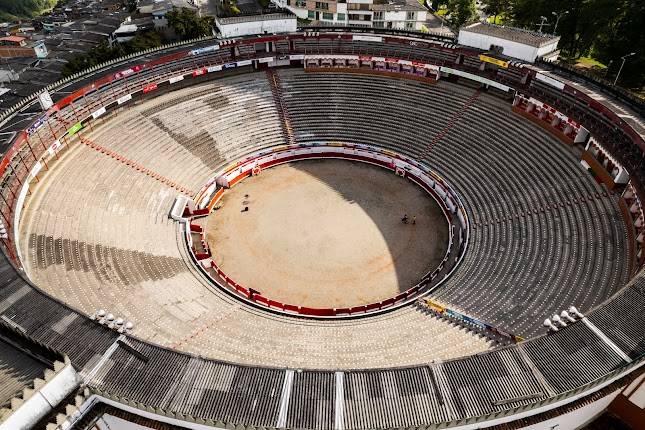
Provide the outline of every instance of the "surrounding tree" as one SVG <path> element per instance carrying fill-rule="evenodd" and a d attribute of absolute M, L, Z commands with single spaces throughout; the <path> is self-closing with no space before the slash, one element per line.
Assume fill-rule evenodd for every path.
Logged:
<path fill-rule="evenodd" d="M 474 0 L 449 0 L 447 4 L 448 11 L 450 15 L 451 24 L 456 28 L 458 28 L 465 24 L 470 22 L 476 18 L 476 9 Z"/>
<path fill-rule="evenodd" d="M 608 76 L 615 76 L 621 65 L 622 61 L 621 57 L 634 53 L 625 59 L 625 63 L 620 76 L 620 83 L 630 88 L 642 88 L 645 84 L 645 3 L 641 0 L 628 0 L 623 2 L 616 16 L 609 24 L 606 30 L 598 34 L 593 45 L 593 53 L 596 58 L 605 64 L 612 64 L 608 71 Z"/>
<path fill-rule="evenodd" d="M 178 37 L 182 40 L 186 40 L 200 37 L 212 34 L 212 29 L 214 22 L 213 16 L 207 16 L 201 17 L 193 10 L 186 8 L 182 8 L 180 9 L 174 9 L 170 12 L 166 14 L 169 26 L 173 28 Z"/>
<path fill-rule="evenodd" d="M 103 42 L 86 53 L 78 55 L 71 59 L 62 69 L 62 76 L 65 77 L 102 63 L 114 59 L 151 48 L 160 46 L 165 42 L 161 34 L 155 31 L 151 31 L 138 34 L 131 40 L 125 43 L 116 43 L 109 47 L 108 42 Z"/>
<path fill-rule="evenodd" d="M 0 19 L 5 20 L 32 18 L 51 8 L 56 4 L 56 0 L 0 0 Z"/>
<path fill-rule="evenodd" d="M 621 57 L 632 52 L 636 54 L 627 58 L 619 81 L 632 88 L 642 87 L 645 83 L 645 39 L 645 0 L 569 0 L 565 2 L 558 0 L 484 0 L 485 10 L 490 15 L 504 14 L 506 24 L 537 31 L 542 17 L 546 18 L 542 31 L 548 33 L 557 33 L 561 38 L 559 46 L 563 57 L 574 61 L 582 57 L 591 57 L 606 65 L 612 64 L 607 73 L 608 78 L 615 76 L 622 62 Z"/>
<path fill-rule="evenodd" d="M 126 0 L 125 2 L 128 12 L 132 13 L 136 11 L 137 9 L 137 0 Z"/>
<path fill-rule="evenodd" d="M 493 16 L 493 22 L 496 22 L 497 16 L 507 11 L 509 6 L 509 0 L 487 0 L 484 4 L 484 12 L 489 15 Z"/>
<path fill-rule="evenodd" d="M 432 10 L 437 11 L 443 6 L 447 6 L 448 2 L 448 0 L 431 0 L 433 1 L 428 1 Z"/>

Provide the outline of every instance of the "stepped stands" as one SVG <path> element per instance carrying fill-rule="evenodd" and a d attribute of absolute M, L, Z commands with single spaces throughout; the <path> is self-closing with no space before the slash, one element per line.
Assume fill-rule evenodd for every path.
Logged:
<path fill-rule="evenodd" d="M 27 272 L 43 289 L 89 315 L 102 308 L 133 321 L 135 334 L 160 344 L 236 362 L 280 365 L 289 356 L 290 365 L 321 368 L 386 366 L 395 363 L 402 365 L 460 356 L 488 349 L 493 345 L 490 341 L 447 322 L 429 317 L 414 309 L 407 309 L 367 321 L 324 323 L 304 323 L 247 309 L 224 293 L 213 289 L 184 261 L 183 246 L 175 224 L 167 217 L 177 192 L 128 166 L 78 143 L 64 151 L 29 199 L 22 224 L 21 243 Z M 135 161 L 176 182 L 195 189 L 218 169 L 249 152 L 285 143 L 266 74 L 249 74 L 224 79 L 174 92 L 128 108 L 121 113 L 107 115 L 81 133 L 85 138 Z"/>
<path fill-rule="evenodd" d="M 338 141 L 378 145 L 415 157 L 427 156 L 427 162 L 452 182 L 465 199 L 475 228 L 466 260 L 445 286 L 436 292 L 437 298 L 465 312 L 525 337 L 540 334 L 542 320 L 560 308 L 562 303 L 571 303 L 584 310 L 594 307 L 618 290 L 627 280 L 626 231 L 617 204 L 617 200 L 580 168 L 574 154 L 557 141 L 530 123 L 513 118 L 508 104 L 484 94 L 474 101 L 473 90 L 441 82 L 434 87 L 413 82 L 332 74 L 304 74 L 298 71 L 280 71 L 285 103 L 297 142 Z M 400 100 L 414 100 L 413 104 L 405 104 Z M 597 289 L 587 289 L 585 285 L 595 285 Z M 480 297 L 488 297 L 489 301 L 481 302 Z"/>
<path fill-rule="evenodd" d="M 11 399 L 15 397 L 22 397 L 23 389 L 33 387 L 33 381 L 37 378 L 44 378 L 45 370 L 51 368 L 49 366 L 19 348 L 15 344 L 0 338 L 0 421 L 2 418 L 2 408 L 10 408 Z"/>
<path fill-rule="evenodd" d="M 613 392 L 625 382 L 612 380 L 631 366 L 582 323 L 523 343 L 458 360 L 441 360 L 486 349 L 488 345 L 445 324 L 402 310 L 368 320 L 326 325 L 279 318 L 245 308 L 214 291 L 211 299 L 189 266 L 171 282 L 158 278 L 177 269 L 155 257 L 180 258 L 183 247 L 173 248 L 165 203 L 167 188 L 77 144 L 40 180 L 53 190 L 53 197 L 36 190 L 27 210 L 47 207 L 36 222 L 23 226 L 23 255 L 30 254 L 32 270 L 40 263 L 54 277 L 48 291 L 89 312 L 106 303 L 134 314 L 138 337 L 183 349 L 253 367 L 176 353 L 128 336 L 122 345 L 114 343 L 118 334 L 89 320 L 36 289 L 0 254 L 0 309 L 1 323 L 69 356 L 82 375 L 87 375 L 112 344 L 114 352 L 87 382 L 89 392 L 165 417 L 223 427 L 301 427 L 361 429 L 381 426 L 423 428 L 439 423 L 487 425 L 484 420 L 531 412 L 534 405 L 555 408 L 554 401 L 567 401 L 609 382 Z M 472 250 L 448 286 L 437 293 L 484 315 L 490 315 L 531 332 L 533 323 L 523 311 L 529 303 L 537 309 L 536 320 L 573 302 L 580 308 L 598 305 L 616 290 L 617 280 L 625 277 L 621 226 L 613 197 L 588 179 L 567 149 L 529 124 L 504 116 L 508 107 L 483 94 L 427 153 L 427 161 L 445 174 L 463 195 L 473 222 Z M 311 109 L 292 122 L 301 139 L 365 140 L 409 154 L 422 154 L 428 143 L 449 124 L 474 90 L 442 84 L 432 87 L 371 78 L 354 93 L 319 100 L 326 112 Z M 637 366 L 643 361 L 645 289 L 641 276 L 588 316 Z M 366 119 L 377 118 L 368 106 L 381 106 L 396 118 L 378 130 L 359 128 Z M 181 339 L 167 325 L 184 330 L 196 302 L 215 307 L 193 321 L 193 331 Z M 303 99 L 316 91 L 333 92 L 325 77 L 316 82 L 315 91 L 303 84 L 298 88 Z M 333 118 L 332 131 L 313 121 L 311 134 L 303 127 L 308 118 L 329 121 L 324 114 Z M 265 368 L 256 364 L 333 369 L 337 372 Z M 155 305 L 141 310 L 124 302 L 159 297 Z M 394 103 L 401 94 L 420 98 L 419 107 Z M 131 139 L 132 157 L 152 150 Z M 635 151 L 613 133 L 609 136 L 628 154 Z M 343 111 L 338 103 L 359 100 L 351 110 Z M 410 133 L 406 140 L 393 133 L 398 126 Z M 77 228 L 78 215 L 86 211 L 89 218 Z M 99 127 L 96 131 L 112 145 L 109 133 Z M 177 300 L 178 290 L 197 298 Z M 143 120 L 142 105 L 130 109 Z M 186 156 L 187 149 L 176 144 L 175 153 Z M 56 188 L 59 178 L 76 175 Z M 283 86 L 297 79 L 284 75 Z M 469 133 L 464 124 L 482 127 Z M 307 109 L 294 98 L 291 106 Z M 187 147 L 204 151 L 195 141 Z M 576 115 L 589 115 L 582 105 Z M 419 364 L 392 370 L 389 366 Z M 500 303 L 512 310 L 504 315 Z M 477 275 L 481 285 L 468 280 Z M 463 343 L 463 349 L 447 348 Z M 389 369 L 363 370 L 371 366 Z M 28 147 L 20 155 L 29 157 Z"/>
<path fill-rule="evenodd" d="M 239 366 L 196 357 L 189 357 L 129 339 L 128 344 L 145 357 L 145 361 L 132 359 L 132 355 L 120 347 L 110 359 L 111 365 L 103 367 L 90 382 L 93 392 L 109 396 L 117 395 L 133 404 L 140 402 L 155 409 L 157 413 L 175 417 L 180 413 L 190 420 L 199 417 L 209 424 L 241 423 L 254 428 L 279 427 L 328 429 L 341 427 L 348 429 L 381 428 L 416 428 L 438 423 L 461 421 L 476 417 L 501 418 L 507 411 L 522 412 L 533 403 L 540 401 L 543 406 L 557 396 L 598 380 L 608 373 L 612 374 L 626 364 L 583 323 L 579 322 L 555 334 L 463 359 L 432 363 L 422 366 L 369 370 L 341 371 L 284 370 Z M 645 296 L 637 294 L 625 314 L 633 318 L 639 314 L 635 307 L 645 305 Z M 168 363 L 182 370 L 169 377 L 167 371 Z M 643 291 L 638 283 L 626 288 L 625 295 L 630 290 Z M 642 318 L 634 322 L 635 329 L 644 330 Z M 593 320 L 603 308 L 588 316 Z M 158 382 L 147 386 L 146 381 Z"/>
<path fill-rule="evenodd" d="M 456 54 L 447 50 L 443 50 L 436 45 L 424 42 L 417 42 L 413 45 L 409 44 L 401 45 L 385 45 L 381 43 L 360 40 L 354 40 L 350 41 L 341 39 L 329 40 L 331 39 L 321 39 L 313 40 L 294 40 L 294 52 L 310 54 L 319 54 L 332 53 L 351 54 L 370 55 L 380 57 L 414 58 L 420 61 L 425 61 L 437 64 L 442 64 L 449 65 L 453 64 L 457 58 Z"/>

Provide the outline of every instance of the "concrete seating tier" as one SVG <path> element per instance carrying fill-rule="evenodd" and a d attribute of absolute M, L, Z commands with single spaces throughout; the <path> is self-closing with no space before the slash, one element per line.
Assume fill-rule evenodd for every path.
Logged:
<path fill-rule="evenodd" d="M 338 141 L 377 145 L 422 159 L 448 179 L 464 197 L 473 226 L 471 243 L 465 261 L 448 283 L 435 293 L 435 298 L 469 314 L 524 336 L 534 336 L 542 331 L 541 321 L 564 307 L 574 305 L 584 310 L 594 307 L 609 297 L 627 281 L 627 235 L 615 197 L 611 195 L 580 167 L 575 154 L 564 145 L 534 125 L 514 115 L 508 103 L 483 93 L 462 113 L 461 108 L 474 93 L 474 89 L 442 82 L 430 86 L 418 82 L 327 73 L 317 74 L 288 70 L 280 72 L 285 107 L 297 142 Z M 437 143 L 433 139 L 438 135 L 442 137 Z M 459 110 L 456 124 L 453 118 Z"/>
<path fill-rule="evenodd" d="M 158 181 L 75 140 L 34 189 L 34 195 L 28 200 L 21 226 L 21 247 L 27 273 L 39 287 L 89 316 L 101 308 L 135 323 L 134 335 L 159 344 L 233 362 L 309 368 L 356 368 L 423 363 L 481 352 L 494 346 L 489 340 L 443 320 L 428 316 L 412 307 L 365 320 L 325 323 L 278 316 L 248 308 L 209 284 L 188 261 L 178 226 L 167 217 L 177 192 Z M 216 170 L 249 152 L 284 143 L 274 104 L 265 74 L 250 74 L 228 78 L 172 92 L 108 115 L 80 133 L 84 139 L 116 152 L 183 186 L 196 189 Z"/>

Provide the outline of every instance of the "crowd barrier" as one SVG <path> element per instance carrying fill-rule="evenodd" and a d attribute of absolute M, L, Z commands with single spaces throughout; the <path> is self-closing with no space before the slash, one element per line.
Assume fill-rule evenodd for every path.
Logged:
<path fill-rule="evenodd" d="M 422 304 L 437 315 L 460 323 L 471 328 L 478 330 L 486 334 L 492 335 L 514 343 L 520 342 L 524 340 L 524 338 L 513 334 L 498 328 L 490 324 L 446 307 L 439 303 L 428 298 L 420 300 Z"/>
<path fill-rule="evenodd" d="M 468 219 L 465 209 L 458 196 L 444 180 L 434 172 L 416 161 L 391 151 L 365 145 L 358 145 L 336 142 L 322 143 L 314 145 L 300 145 L 284 146 L 256 152 L 222 170 L 209 180 L 200 192 L 195 202 L 195 210 L 186 212 L 189 216 L 187 220 L 186 239 L 189 250 L 197 264 L 212 281 L 221 288 L 227 286 L 239 296 L 252 303 L 271 310 L 311 317 L 346 317 L 363 315 L 374 312 L 392 309 L 409 302 L 421 294 L 427 293 L 438 287 L 457 268 L 465 253 L 468 242 Z M 420 282 L 409 289 L 397 295 L 375 303 L 343 308 L 313 308 L 278 302 L 262 295 L 261 292 L 240 285 L 227 275 L 210 256 L 201 226 L 189 222 L 193 217 L 202 215 L 219 201 L 227 189 L 238 183 L 243 179 L 273 166 L 305 159 L 324 159 L 327 158 L 344 159 L 372 164 L 389 170 L 407 178 L 421 187 L 438 203 L 448 222 L 449 236 L 446 253 L 437 268 L 423 276 Z M 201 250 L 194 246 L 193 234 L 199 235 Z"/>

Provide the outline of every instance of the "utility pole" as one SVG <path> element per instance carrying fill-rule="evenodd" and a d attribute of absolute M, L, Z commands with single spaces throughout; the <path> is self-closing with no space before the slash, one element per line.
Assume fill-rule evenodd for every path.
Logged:
<path fill-rule="evenodd" d="M 610 68 L 613 62 L 613 58 L 612 60 L 610 60 L 605 71 L 604 78 L 607 78 L 607 75 Z"/>
<path fill-rule="evenodd" d="M 555 17 L 556 15 L 556 22 L 554 27 L 553 34 L 556 34 L 557 27 L 560 19 L 563 16 L 568 14 L 570 12 L 567 10 L 560 13 L 559 14 L 554 11 L 552 13 Z"/>
<path fill-rule="evenodd" d="M 621 57 L 622 61 L 621 65 L 614 81 L 613 86 L 615 86 L 619 78 L 621 72 L 626 60 L 626 58 L 632 56 L 636 54 L 636 52 L 632 52 L 632 53 L 625 55 Z"/>
<path fill-rule="evenodd" d="M 545 24 L 546 26 L 547 18 L 544 16 L 540 16 L 541 21 L 540 24 L 536 24 L 540 26 L 539 27 L 538 31 L 541 35 L 542 33 L 542 29 Z"/>

